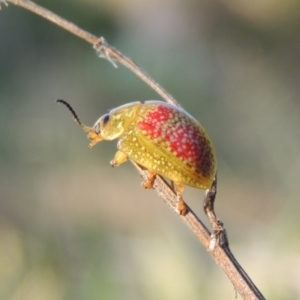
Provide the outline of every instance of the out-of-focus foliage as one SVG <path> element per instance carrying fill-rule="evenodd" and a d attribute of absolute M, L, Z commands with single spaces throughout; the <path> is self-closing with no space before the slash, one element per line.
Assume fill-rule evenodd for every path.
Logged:
<path fill-rule="evenodd" d="M 61 98 L 70 101 L 84 122 L 91 125 L 106 110 L 133 100 L 160 99 L 157 95 L 131 73 L 122 67 L 115 69 L 108 62 L 98 59 L 91 46 L 51 23 L 20 8 L 11 6 L 0 11 L 0 285 L 0 299 L 25 300 L 98 299 L 233 299 L 235 294 L 230 282 L 184 225 L 153 192 L 141 190 L 139 177 L 130 164 L 111 169 L 108 163 L 115 151 L 115 143 L 102 143 L 89 152 L 83 132 L 72 120 L 65 108 L 55 105 L 55 100 Z M 300 59 L 300 2 L 295 0 L 283 1 L 190 0 L 184 1 L 94 1 L 45 1 L 38 3 L 93 33 L 104 36 L 110 43 L 135 60 L 169 91 L 207 129 L 217 148 L 219 171 L 219 189 L 216 208 L 228 231 L 232 251 L 257 285 L 268 299 L 300 299 L 300 263 L 299 221 L 300 119 Z M 200 190 L 188 189 L 184 197 L 204 221 L 202 202 L 203 194 Z"/>

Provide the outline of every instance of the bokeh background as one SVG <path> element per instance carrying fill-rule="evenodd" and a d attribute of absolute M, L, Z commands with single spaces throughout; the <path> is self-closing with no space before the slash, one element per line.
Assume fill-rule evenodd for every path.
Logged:
<path fill-rule="evenodd" d="M 108 164 L 116 149 L 116 142 L 103 143 L 89 151 L 85 135 L 64 107 L 54 104 L 57 98 L 69 100 L 85 124 L 91 125 L 108 109 L 135 100 L 161 99 L 150 88 L 123 67 L 116 69 L 106 61 L 98 58 L 90 45 L 53 24 L 23 9 L 11 4 L 0 12 L 0 299 L 25 300 L 98 299 L 171 299 L 234 299 L 235 292 L 230 282 L 195 237 L 153 191 L 145 191 L 140 186 L 141 179 L 130 162 L 112 170 Z M 232 251 L 267 299 L 300 299 L 300 203 L 299 199 L 300 141 L 300 58 L 300 2 L 296 0 L 281 1 L 193 0 L 179 1 L 87 0 L 43 1 L 39 4 L 66 18 L 94 34 L 105 37 L 108 41 L 143 67 L 175 97 L 206 128 L 215 144 L 218 156 L 219 186 L 216 209 L 227 229 Z M 188 188 L 184 198 L 207 224 L 202 208 L 203 191 Z"/>

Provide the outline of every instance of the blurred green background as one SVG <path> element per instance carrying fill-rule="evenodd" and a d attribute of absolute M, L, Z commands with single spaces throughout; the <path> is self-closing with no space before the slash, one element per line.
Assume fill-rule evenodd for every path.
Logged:
<path fill-rule="evenodd" d="M 129 162 L 113 170 L 108 164 L 116 149 L 116 142 L 103 143 L 91 150 L 87 149 L 88 142 L 65 108 L 54 103 L 59 97 L 70 102 L 84 123 L 91 125 L 108 109 L 135 100 L 161 99 L 150 88 L 123 67 L 116 69 L 106 61 L 99 59 L 90 45 L 53 24 L 21 8 L 10 5 L 0 12 L 0 299 L 25 300 L 98 299 L 233 299 L 235 295 L 233 286 L 195 237 L 153 191 L 144 191 L 140 186 L 141 178 Z M 300 227 L 299 223 L 300 115 L 300 59 L 300 2 L 296 0 L 282 1 L 193 0 L 181 1 L 82 0 L 42 1 L 39 4 L 66 18 L 94 34 L 102 36 L 145 69 L 175 97 L 208 131 L 217 148 L 218 160 L 219 186 L 216 209 L 227 230 L 232 251 L 267 299 L 300 299 Z M 207 224 L 202 209 L 203 191 L 187 188 L 185 200 Z"/>

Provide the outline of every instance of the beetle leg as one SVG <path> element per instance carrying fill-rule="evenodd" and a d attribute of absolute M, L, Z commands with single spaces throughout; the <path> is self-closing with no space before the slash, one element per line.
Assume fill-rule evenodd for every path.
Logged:
<path fill-rule="evenodd" d="M 118 166 L 123 163 L 127 161 L 128 160 L 128 156 L 124 153 L 118 150 L 115 155 L 113 159 L 113 160 L 110 161 L 111 166 L 113 167 Z"/>
<path fill-rule="evenodd" d="M 156 173 L 152 171 L 148 170 L 148 174 L 149 172 L 148 176 L 147 181 L 146 179 L 143 183 L 142 181 L 142 187 L 144 187 L 146 189 L 151 189 L 153 186 L 156 175 Z"/>
<path fill-rule="evenodd" d="M 182 197 L 182 195 L 184 191 L 184 185 L 177 183 L 176 184 L 176 192 L 178 201 L 177 205 L 176 210 L 179 214 L 185 216 L 188 212 L 188 208 Z"/>

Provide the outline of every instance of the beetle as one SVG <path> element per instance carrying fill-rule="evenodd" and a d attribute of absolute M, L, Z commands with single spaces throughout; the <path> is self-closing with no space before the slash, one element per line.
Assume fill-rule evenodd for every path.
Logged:
<path fill-rule="evenodd" d="M 188 211 L 182 197 L 184 190 L 184 186 L 188 186 L 200 189 L 206 189 L 210 187 L 216 174 L 216 168 L 217 164 L 215 150 L 211 140 L 205 129 L 189 114 L 183 109 L 179 107 L 165 102 L 159 101 L 131 102 L 111 110 L 99 118 L 95 123 L 93 127 L 88 127 L 82 123 L 73 109 L 65 100 L 57 100 L 57 102 L 64 104 L 71 112 L 75 120 L 88 134 L 90 141 L 89 148 L 93 147 L 99 142 L 106 140 L 113 140 L 118 139 L 117 148 L 118 150 L 110 163 L 113 166 L 117 166 L 130 159 L 149 171 L 148 179 L 143 182 L 142 186 L 147 189 L 153 187 L 155 176 L 160 175 L 172 181 L 176 186 L 175 191 L 178 199 L 177 210 L 179 214 L 185 215 Z"/>

